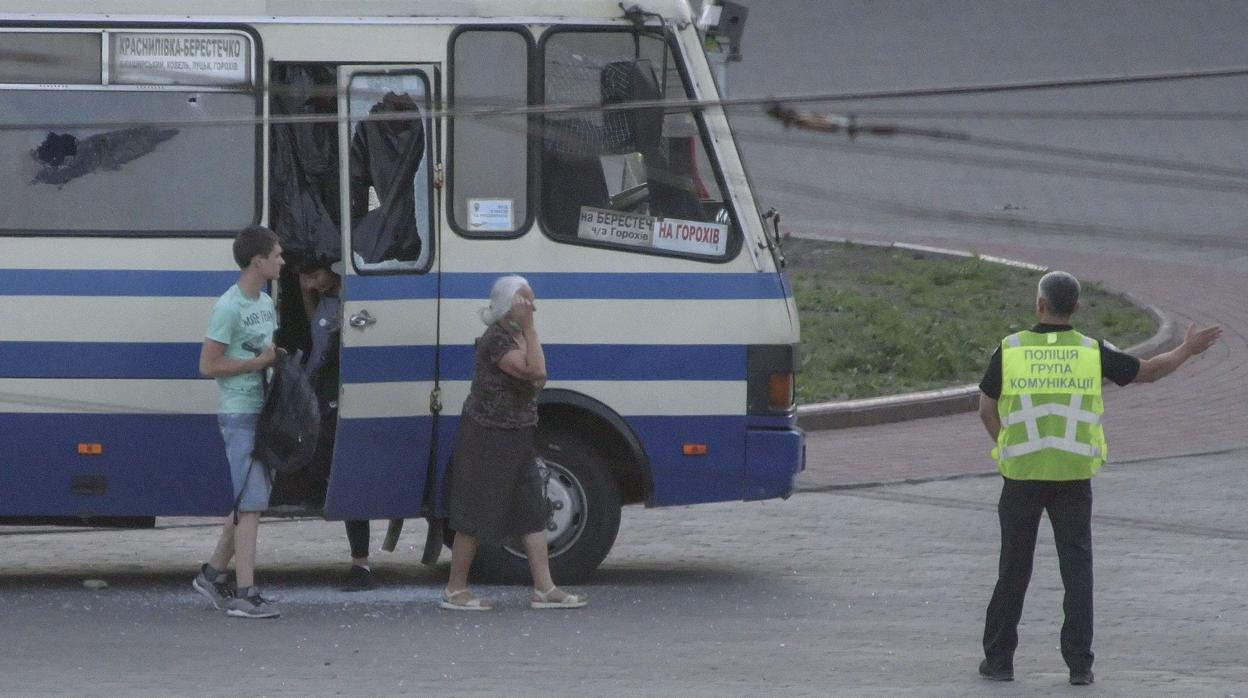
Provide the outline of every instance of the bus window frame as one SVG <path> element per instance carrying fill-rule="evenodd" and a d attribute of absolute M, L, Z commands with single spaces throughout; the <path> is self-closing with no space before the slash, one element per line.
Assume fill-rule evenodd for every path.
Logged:
<path fill-rule="evenodd" d="M 442 81 L 442 65 L 435 63 L 376 62 L 345 62 L 333 64 L 337 76 L 341 78 L 343 68 L 350 69 L 349 78 L 353 79 L 358 75 L 378 75 L 417 76 L 424 84 L 430 104 L 421 116 L 421 121 L 429 124 L 434 133 L 426 133 L 426 151 L 432 161 L 427 161 L 428 174 L 425 193 L 432 228 L 428 232 L 429 254 L 424 266 L 407 268 L 360 268 L 354 257 L 354 226 L 349 221 L 349 210 L 344 212 L 344 224 L 339 226 L 348 232 L 350 247 L 343 245 L 342 256 L 344 263 L 349 259 L 354 276 L 421 276 L 437 272 L 440 268 L 437 256 L 440 252 L 438 242 L 439 214 L 436 209 L 442 205 L 438 200 L 435 170 L 437 163 L 442 162 L 438 113 L 443 109 Z M 349 111 L 344 115 L 340 108 L 337 116 L 338 122 L 345 122 L 348 138 L 344 143 L 340 136 L 340 152 L 349 150 L 353 135 L 352 120 Z M 350 177 L 350 162 L 339 159 L 339 177 Z M 340 81 L 336 88 L 350 100 L 350 84 L 343 86 Z M 340 195 L 350 196 L 344 190 Z"/>
<path fill-rule="evenodd" d="M 534 139 L 538 144 L 538 162 L 534 163 L 536 188 L 539 203 L 537 226 L 545 237 L 557 243 L 611 250 L 651 256 L 670 257 L 714 264 L 726 264 L 736 259 L 744 248 L 745 231 L 723 174 L 723 168 L 717 152 L 712 146 L 712 139 L 701 109 L 689 109 L 698 127 L 699 140 L 712 167 L 714 177 L 730 219 L 729 241 L 725 253 L 720 256 L 710 256 L 670 250 L 636 247 L 554 235 L 546 223 L 544 206 L 540 205 L 543 173 L 540 161 L 540 150 L 545 133 L 545 115 L 540 116 Z M 565 33 L 611 33 L 630 34 L 638 30 L 631 23 L 607 25 L 556 25 L 544 32 L 538 42 L 538 60 L 535 64 L 534 74 L 538 93 L 538 105 L 546 105 L 546 45 L 550 38 Z M 688 60 L 679 41 L 671 30 L 656 24 L 648 25 L 640 32 L 662 42 L 666 50 L 671 52 L 673 61 L 680 76 L 685 100 L 692 100 L 696 97 L 690 93 L 692 82 L 688 67 Z"/>
<path fill-rule="evenodd" d="M 133 92 L 207 92 L 241 94 L 252 93 L 254 102 L 254 144 L 255 166 L 253 177 L 253 215 L 248 225 L 259 225 L 264 219 L 267 209 L 265 198 L 265 88 L 265 78 L 259 69 L 266 64 L 261 37 L 254 27 L 245 24 L 197 22 L 193 23 L 155 22 L 151 23 L 58 21 L 54 22 L 15 21 L 0 23 L 0 35 L 16 30 L 52 33 L 100 33 L 102 62 L 100 84 L 0 84 L 0 92 L 23 90 L 32 91 Z M 206 33 L 239 33 L 249 39 L 252 56 L 250 70 L 252 83 L 246 88 L 214 86 L 112 84 L 104 83 L 108 70 L 108 61 L 104 57 L 109 49 L 109 32 L 157 33 L 164 32 Z M 129 239 L 138 238 L 223 238 L 237 235 L 239 228 L 192 230 L 140 230 L 48 229 L 35 231 L 0 229 L 0 238 L 79 237 Z"/>
<path fill-rule="evenodd" d="M 493 240 L 504 240 L 522 237 L 538 223 L 540 190 L 535 174 L 540 170 L 540 138 L 533 135 L 538 119 L 534 114 L 528 114 L 529 132 L 526 136 L 525 191 L 526 217 L 513 231 L 493 231 L 475 232 L 461 227 L 455 217 L 455 177 L 456 161 L 454 133 L 455 117 L 446 119 L 446 142 L 447 146 L 445 202 L 447 225 L 459 236 L 470 239 Z M 469 32 L 509 32 L 519 34 L 526 44 L 526 102 L 529 107 L 535 106 L 540 98 L 540 81 L 534 79 L 537 54 L 537 42 L 528 26 L 516 24 L 490 25 L 465 24 L 457 27 L 451 32 L 447 46 L 447 69 L 446 106 L 453 111 L 455 103 L 455 42 L 461 34 Z"/>

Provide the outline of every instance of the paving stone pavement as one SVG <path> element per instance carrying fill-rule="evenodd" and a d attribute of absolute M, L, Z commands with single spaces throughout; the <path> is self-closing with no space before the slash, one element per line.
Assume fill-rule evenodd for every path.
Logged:
<path fill-rule="evenodd" d="M 973 251 L 1065 270 L 1086 281 L 1099 281 L 1112 290 L 1127 292 L 1167 313 L 1180 325 L 1220 323 L 1224 331 L 1220 343 L 1155 384 L 1107 388 L 1105 424 L 1110 452 L 1108 467 L 1146 458 L 1222 451 L 1248 445 L 1248 288 L 1248 275 L 1227 266 L 1144 258 L 1110 251 L 1088 252 L 1085 246 L 1069 250 L 1006 244 L 979 243 Z M 996 472 L 988 453 L 992 445 L 974 412 L 870 427 L 807 433 L 807 469 L 798 480 L 801 491 Z M 910 238 L 906 241 L 954 249 L 969 249 L 965 240 Z M 983 348 L 985 364 L 992 348 Z"/>

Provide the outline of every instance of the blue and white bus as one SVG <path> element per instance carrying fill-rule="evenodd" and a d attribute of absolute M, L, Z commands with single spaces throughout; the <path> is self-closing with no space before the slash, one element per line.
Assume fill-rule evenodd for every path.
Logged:
<path fill-rule="evenodd" d="M 697 20 L 685 1 L 645 0 L 623 10 L 615 0 L 227 0 L 191 5 L 160 0 L 7 0 L 0 23 L 0 523 L 150 524 L 157 517 L 219 515 L 232 506 L 229 474 L 215 420 L 216 386 L 197 375 L 197 359 L 211 304 L 237 277 L 229 247 L 236 230 L 256 222 L 275 228 L 289 251 L 344 256 L 339 418 L 331 468 L 319 488 L 291 481 L 277 513 L 394 520 L 444 515 L 441 486 L 473 364 L 473 340 L 483 329 L 476 315 L 497 275 L 522 273 L 537 293 L 550 379 L 540 398 L 539 447 L 549 470 L 551 564 L 560 578 L 587 572 L 602 562 L 616 538 L 622 505 L 660 506 L 787 497 L 804 462 L 803 434 L 795 425 L 793 380 L 799 333 L 797 310 L 721 107 Z M 274 285 L 286 345 L 300 343 L 299 280 L 291 274 Z M 482 564 L 506 572 L 524 561 L 508 548 L 483 552 Z"/>

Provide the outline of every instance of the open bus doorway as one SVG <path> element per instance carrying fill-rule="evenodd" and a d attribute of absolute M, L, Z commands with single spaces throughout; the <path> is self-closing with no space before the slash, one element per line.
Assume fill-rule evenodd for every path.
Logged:
<path fill-rule="evenodd" d="M 275 118 L 270 134 L 270 220 L 291 261 L 278 283 L 279 345 L 290 351 L 317 352 L 313 389 L 321 396 L 323 434 L 313 464 L 298 473 L 281 476 L 274 483 L 272 507 L 281 513 L 321 513 L 336 519 L 417 514 L 423 498 L 425 464 L 433 415 L 419 411 L 421 383 L 432 383 L 436 330 L 436 269 L 433 264 L 434 200 L 429 169 L 433 151 L 432 126 L 427 117 L 435 92 L 437 70 L 430 66 L 348 66 L 320 63 L 273 63 L 270 75 L 270 109 Z M 308 298 L 306 270 L 323 277 L 332 268 L 335 283 L 312 290 L 314 298 L 327 292 L 334 295 L 332 318 Z M 385 450 L 395 429 L 411 444 L 402 451 Z M 322 352 L 326 333 L 333 337 L 332 351 Z M 379 306 L 394 311 L 384 318 L 375 317 Z M 419 474 L 411 471 L 411 458 L 420 459 Z"/>
<path fill-rule="evenodd" d="M 269 192 L 269 226 L 279 235 L 288 260 L 278 281 L 277 302 L 280 322 L 275 341 L 280 348 L 309 356 L 314 350 L 312 321 L 316 311 L 306 305 L 301 273 L 320 265 L 326 267 L 341 258 L 341 226 L 336 67 L 328 64 L 276 63 L 271 64 L 269 111 L 278 121 L 270 127 Z M 330 411 L 322 401 L 322 432 L 315 459 L 300 472 L 275 476 L 270 510 L 299 514 L 323 512 L 336 429 L 336 398 Z M 327 392 L 324 382 L 333 380 L 332 393 L 337 394 L 339 353 L 336 347 L 318 371 L 321 384 L 312 386 L 321 397 Z M 314 117 L 304 122 L 281 122 L 281 117 Z"/>

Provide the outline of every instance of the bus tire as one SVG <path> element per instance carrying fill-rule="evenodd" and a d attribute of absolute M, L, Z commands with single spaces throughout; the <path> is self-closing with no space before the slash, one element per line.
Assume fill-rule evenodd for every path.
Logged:
<path fill-rule="evenodd" d="M 621 502 L 619 492 L 604 455 L 582 436 L 567 429 L 538 427 L 537 449 L 548 470 L 547 495 L 550 511 L 548 537 L 551 573 L 557 583 L 574 582 L 583 579 L 598 567 L 613 546 L 620 524 Z M 479 546 L 472 568 L 481 580 L 516 583 L 529 581 L 530 576 L 527 559 L 518 541 L 504 546 Z"/>

